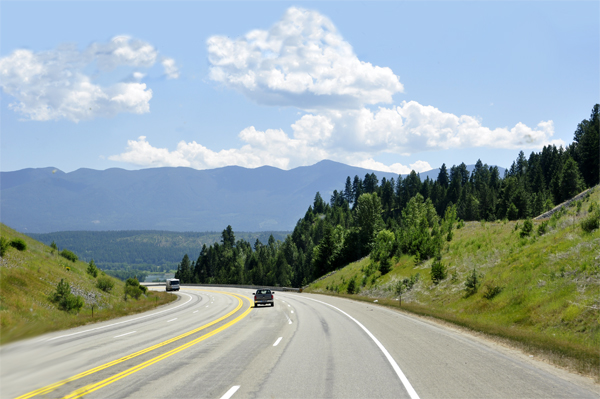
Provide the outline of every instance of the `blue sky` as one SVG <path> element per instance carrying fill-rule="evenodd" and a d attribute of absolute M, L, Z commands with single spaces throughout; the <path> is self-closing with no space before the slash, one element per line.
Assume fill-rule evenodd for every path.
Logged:
<path fill-rule="evenodd" d="M 589 116 L 592 106 L 600 100 L 600 2 L 295 2 L 21 2 L 3 1 L 0 6 L 1 171 L 52 166 L 67 172 L 82 168 L 105 169 L 115 167 L 134 169 L 163 166 L 185 166 L 201 169 L 238 165 L 251 168 L 266 165 L 288 169 L 330 159 L 353 165 L 399 173 L 477 161 L 509 167 L 521 149 L 527 154 L 549 144 L 570 144 L 577 124 Z"/>

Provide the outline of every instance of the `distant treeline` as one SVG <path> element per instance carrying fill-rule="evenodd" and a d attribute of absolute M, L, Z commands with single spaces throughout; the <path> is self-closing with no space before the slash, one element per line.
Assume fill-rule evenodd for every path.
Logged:
<path fill-rule="evenodd" d="M 93 259 L 98 267 L 117 277 L 125 279 L 146 272 L 167 272 L 176 269 L 183 253 L 198 254 L 204 244 L 212 244 L 220 239 L 220 233 L 212 232 L 201 233 L 197 232 L 143 231 L 66 231 L 43 234 L 28 234 L 33 238 L 48 245 L 55 242 L 60 250 L 66 248 L 72 251 L 82 260 L 88 262 Z M 240 237 L 249 240 L 259 239 L 266 242 L 272 233 L 277 239 L 284 239 L 289 232 L 258 232 L 254 233 L 239 233 Z"/>
<path fill-rule="evenodd" d="M 177 277 L 184 282 L 273 285 L 299 287 L 329 272 L 370 254 L 383 275 L 389 266 L 389 257 L 404 254 L 415 255 L 417 260 L 435 257 L 441 262 L 443 243 L 452 239 L 452 229 L 464 221 L 510 219 L 527 219 L 538 215 L 589 187 L 599 184 L 599 105 L 595 104 L 589 120 L 584 120 L 577 126 L 573 143 L 566 148 L 546 145 L 541 152 L 532 152 L 527 158 L 522 150 L 511 166 L 501 177 L 497 167 L 490 167 L 479 160 L 471 174 L 464 163 L 447 169 L 443 164 L 436 180 L 427 179 L 422 182 L 418 174 L 413 171 L 406 177 L 379 181 L 375 174 L 368 174 L 362 179 L 358 176 L 348 177 L 342 189 L 334 192 L 327 203 L 317 191 L 314 201 L 303 218 L 299 220 L 292 234 L 282 242 L 270 237 L 268 242 L 257 240 L 252 244 L 245 239 L 236 240 L 230 225 L 222 232 L 220 243 L 203 246 L 199 257 L 193 262 L 186 254 L 178 266 Z"/>

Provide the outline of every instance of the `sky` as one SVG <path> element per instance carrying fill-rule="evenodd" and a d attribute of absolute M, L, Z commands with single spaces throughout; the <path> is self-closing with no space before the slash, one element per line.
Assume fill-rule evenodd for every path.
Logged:
<path fill-rule="evenodd" d="M 396 173 L 423 172 L 443 165 L 473 164 L 477 161 L 509 168 L 521 150 L 528 154 L 550 144 L 568 146 L 578 123 L 589 117 L 593 104 L 600 102 L 600 1 L 492 2 L 488 1 L 330 2 L 86 1 L 0 2 L 0 171 L 12 171 L 27 168 L 54 167 L 69 173 L 82 167 L 100 170 L 111 168 L 138 169 L 169 166 L 209 169 L 233 165 L 253 168 L 268 165 L 287 170 L 328 159 L 356 166 Z"/>

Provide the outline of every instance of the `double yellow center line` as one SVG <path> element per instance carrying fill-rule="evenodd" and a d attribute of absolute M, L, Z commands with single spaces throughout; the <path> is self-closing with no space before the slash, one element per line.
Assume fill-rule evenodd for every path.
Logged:
<path fill-rule="evenodd" d="M 241 308 L 243 303 L 241 297 L 235 294 L 217 291 L 212 291 L 235 297 L 238 301 L 237 307 L 232 311 L 218 319 L 200 327 L 150 347 L 105 364 L 80 373 L 76 375 L 20 396 L 15 399 L 25 399 L 40 395 L 44 395 L 70 382 L 77 380 L 126 361 L 196 333 L 220 322 L 228 318 L 237 312 Z M 230 327 L 235 324 L 248 315 L 252 308 L 250 306 L 246 311 L 236 318 L 222 326 L 212 331 L 185 344 L 128 369 L 113 376 L 96 383 L 90 384 L 79 389 L 64 397 L 70 399 L 79 398 L 87 394 L 95 391 L 169 357 L 186 349 Z"/>

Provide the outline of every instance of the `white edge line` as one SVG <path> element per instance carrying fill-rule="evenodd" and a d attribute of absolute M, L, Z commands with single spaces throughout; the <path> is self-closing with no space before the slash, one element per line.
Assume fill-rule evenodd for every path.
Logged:
<path fill-rule="evenodd" d="M 113 337 L 116 338 L 131 334 L 136 332 L 137 331 L 134 331 L 130 332 Z"/>
<path fill-rule="evenodd" d="M 101 329 L 121 324 L 126 323 L 137 320 L 156 315 L 164 312 L 171 311 L 175 309 L 185 305 L 193 299 L 189 294 L 183 293 L 181 294 L 186 295 L 190 298 L 188 301 L 184 303 L 174 307 L 150 314 L 133 319 L 123 321 L 104 326 L 98 327 L 92 329 L 86 330 L 51 338 L 41 342 L 46 342 L 61 338 L 68 337 L 84 333 Z"/>
<path fill-rule="evenodd" d="M 241 386 L 234 386 L 228 390 L 221 398 L 222 399 L 227 399 L 231 398 L 240 387 Z"/>
<path fill-rule="evenodd" d="M 282 337 L 279 337 L 273 345 L 273 346 L 277 346 L 280 342 L 282 339 Z"/>
<path fill-rule="evenodd" d="M 330 304 L 312 298 L 304 297 L 304 299 L 308 299 L 328 306 L 335 309 L 345 315 L 353 321 L 366 332 L 379 348 L 392 366 L 394 370 L 398 376 L 412 399 L 420 399 L 418 395 L 396 362 L 393 358 L 385 348 L 373 334 L 364 326 L 357 320 L 342 310 Z"/>

